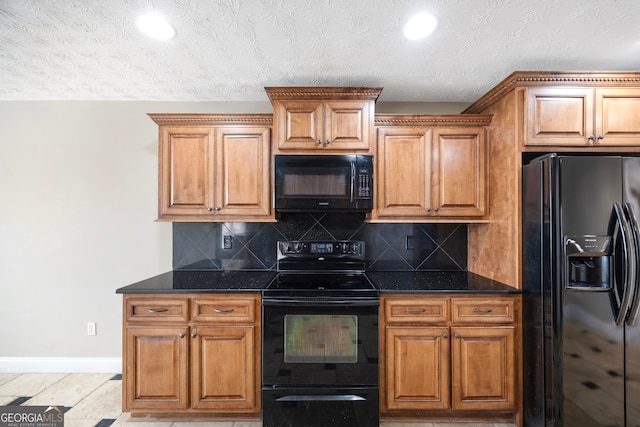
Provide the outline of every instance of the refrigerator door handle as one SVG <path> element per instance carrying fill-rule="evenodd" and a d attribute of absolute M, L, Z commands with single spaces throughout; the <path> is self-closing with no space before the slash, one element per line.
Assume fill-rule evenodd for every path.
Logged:
<path fill-rule="evenodd" d="M 629 298 L 630 296 L 630 303 L 626 317 L 626 322 L 628 326 L 633 326 L 637 320 L 638 312 L 640 308 L 640 277 L 638 274 L 637 270 L 640 266 L 640 227 L 632 205 L 630 203 L 626 203 L 624 207 L 624 212 L 629 223 L 632 234 L 635 247 L 635 280 L 630 283 Z"/>
<path fill-rule="evenodd" d="M 634 257 L 635 251 L 633 247 L 633 239 L 629 226 L 622 208 L 618 203 L 614 203 L 612 214 L 609 225 L 609 233 L 612 239 L 611 249 L 613 256 L 613 264 L 614 268 L 613 277 L 614 281 L 610 295 L 610 301 L 613 314 L 616 325 L 622 325 L 624 321 L 629 307 L 630 295 L 629 289 L 630 285 L 635 279 L 635 261 Z M 618 281 L 618 274 L 622 275 L 622 289 L 620 289 Z M 618 243 L 621 245 L 622 253 L 617 253 Z M 622 255 L 621 266 L 618 265 L 618 257 Z"/>

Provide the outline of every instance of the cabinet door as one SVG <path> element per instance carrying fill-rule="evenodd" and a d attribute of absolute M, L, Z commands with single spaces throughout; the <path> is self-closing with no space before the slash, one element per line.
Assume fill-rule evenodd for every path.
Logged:
<path fill-rule="evenodd" d="M 323 145 L 325 149 L 333 150 L 344 149 L 357 149 L 368 150 L 370 142 L 370 132 L 372 120 L 371 115 L 371 103 L 368 101 L 357 101 L 335 100 L 335 101 L 325 101 L 324 120 L 324 134 Z"/>
<path fill-rule="evenodd" d="M 516 379 L 515 358 L 515 330 L 512 326 L 475 328 L 471 327 L 456 327 L 451 330 L 453 336 L 452 349 L 452 406 L 454 410 L 512 410 L 516 408 L 515 401 L 515 383 Z"/>
<path fill-rule="evenodd" d="M 640 146 L 640 88 L 605 88 L 596 90 L 595 95 L 596 144 L 606 146 Z"/>
<path fill-rule="evenodd" d="M 450 369 L 450 341 L 448 335 L 449 327 L 426 327 L 394 326 L 386 328 L 386 389 L 384 393 L 384 407 L 388 410 L 419 410 L 446 409 L 450 407 L 449 373 Z"/>
<path fill-rule="evenodd" d="M 254 412 L 259 410 L 258 385 L 258 373 L 256 354 L 259 350 L 256 346 L 256 335 L 254 326 L 230 326 L 208 327 L 192 327 L 192 407 L 198 409 L 216 409 L 222 412 Z"/>
<path fill-rule="evenodd" d="M 320 101 L 288 101 L 284 100 L 277 103 L 274 117 L 277 117 L 276 129 L 274 136 L 280 149 L 317 149 L 322 147 L 323 143 L 323 103 Z"/>
<path fill-rule="evenodd" d="M 161 127 L 159 138 L 160 151 L 159 156 L 159 217 L 175 215 L 210 215 L 213 202 L 213 157 L 214 129 L 210 127 Z"/>
<path fill-rule="evenodd" d="M 434 144 L 433 157 L 434 170 L 432 182 L 432 211 L 439 216 L 481 216 L 485 214 L 486 186 L 486 143 L 485 132 L 483 128 L 462 128 L 436 128 L 433 137 Z"/>
<path fill-rule="evenodd" d="M 154 327 L 126 327 L 125 332 L 124 354 L 125 360 L 124 373 L 125 377 L 124 404 L 124 411 L 143 409 L 158 409 L 171 410 L 188 408 L 188 348 L 187 327 Z"/>
<path fill-rule="evenodd" d="M 431 196 L 430 178 L 431 172 L 431 130 L 414 127 L 387 127 L 378 129 L 378 146 L 376 179 L 377 195 L 377 216 L 382 217 L 423 217 L 427 215 L 430 204 Z"/>
<path fill-rule="evenodd" d="M 226 127 L 216 129 L 215 215 L 232 215 L 236 217 L 267 217 L 271 214 L 270 203 L 270 129 L 260 127 Z"/>
<path fill-rule="evenodd" d="M 594 134 L 594 90 L 587 88 L 549 88 L 536 87 L 527 89 L 526 102 L 526 145 L 538 145 L 579 146 L 591 145 L 592 141 L 588 138 Z"/>

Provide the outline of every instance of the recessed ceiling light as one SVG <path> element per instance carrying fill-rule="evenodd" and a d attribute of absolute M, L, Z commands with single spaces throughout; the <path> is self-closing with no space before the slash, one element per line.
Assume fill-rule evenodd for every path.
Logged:
<path fill-rule="evenodd" d="M 138 28 L 147 36 L 155 39 L 164 40 L 169 40 L 175 36 L 175 29 L 162 17 L 157 14 L 153 13 L 151 14 L 143 15 L 138 18 L 137 23 Z"/>
<path fill-rule="evenodd" d="M 405 24 L 403 32 L 406 38 L 412 40 L 416 40 L 424 38 L 431 34 L 435 29 L 437 25 L 436 17 L 428 13 L 421 13 L 414 16 Z"/>

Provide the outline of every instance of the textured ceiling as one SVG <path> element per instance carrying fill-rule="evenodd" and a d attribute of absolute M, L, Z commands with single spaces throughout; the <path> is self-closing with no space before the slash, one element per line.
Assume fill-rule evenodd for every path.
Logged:
<path fill-rule="evenodd" d="M 623 71 L 640 69 L 640 0 L 106 0 L 0 0 L 0 100 L 91 100 L 268 101 L 263 86 L 383 86 L 379 101 L 452 102 L 472 102 L 514 71 Z M 163 42 L 146 39 L 135 27 L 137 16 L 153 10 L 165 16 L 178 31 L 175 39 Z M 429 11 L 437 17 L 439 26 L 429 38 L 419 41 L 405 41 L 400 30 L 409 16 L 417 11 Z"/>

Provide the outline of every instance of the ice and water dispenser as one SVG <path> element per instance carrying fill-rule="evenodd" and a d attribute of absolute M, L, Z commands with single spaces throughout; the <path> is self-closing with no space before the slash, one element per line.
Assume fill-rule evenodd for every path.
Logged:
<path fill-rule="evenodd" d="M 610 236 L 594 235 L 581 235 L 579 236 L 565 236 L 564 242 L 565 262 L 565 288 L 568 289 L 599 291 L 606 291 L 610 290 L 611 286 L 610 278 L 611 274 L 610 261 Z"/>

